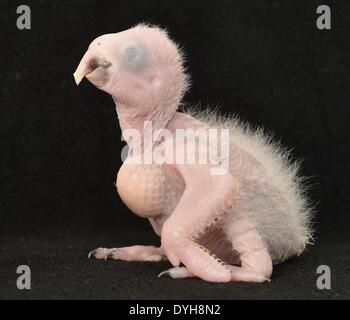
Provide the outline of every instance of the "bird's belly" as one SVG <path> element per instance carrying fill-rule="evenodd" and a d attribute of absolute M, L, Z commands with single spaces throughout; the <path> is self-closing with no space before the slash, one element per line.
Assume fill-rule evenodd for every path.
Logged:
<path fill-rule="evenodd" d="M 164 166 L 152 164 L 147 165 L 143 164 L 132 164 L 124 163 L 118 174 L 117 181 L 117 186 L 118 192 L 122 200 L 131 211 L 140 216 L 147 218 L 158 217 L 164 215 L 169 215 L 176 205 L 181 195 L 170 181 Z"/>

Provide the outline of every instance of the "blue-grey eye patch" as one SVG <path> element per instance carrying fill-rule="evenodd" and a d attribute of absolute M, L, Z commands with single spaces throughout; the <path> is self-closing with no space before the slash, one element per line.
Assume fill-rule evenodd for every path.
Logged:
<path fill-rule="evenodd" d="M 142 71 L 148 66 L 150 58 L 149 56 L 149 52 L 147 48 L 143 46 L 133 44 L 129 44 L 131 45 L 126 46 L 123 53 L 123 57 L 124 63 L 127 69 L 131 71 L 138 72 Z"/>

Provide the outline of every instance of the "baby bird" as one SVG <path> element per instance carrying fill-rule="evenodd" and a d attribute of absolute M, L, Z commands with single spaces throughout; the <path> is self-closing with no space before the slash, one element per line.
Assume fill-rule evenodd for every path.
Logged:
<path fill-rule="evenodd" d="M 89 257 L 130 261 L 158 261 L 167 258 L 174 267 L 159 274 L 176 278 L 197 277 L 210 282 L 259 282 L 270 281 L 274 264 L 281 262 L 291 256 L 300 254 L 312 239 L 311 213 L 302 179 L 298 174 L 299 165 L 290 161 L 289 152 L 272 141 L 270 137 L 235 118 L 224 118 L 210 112 L 200 113 L 178 111 L 185 93 L 189 86 L 189 78 L 184 69 L 182 52 L 165 31 L 155 26 L 141 24 L 123 32 L 104 35 L 94 40 L 83 57 L 74 75 L 77 86 L 85 76 L 93 85 L 111 95 L 116 105 L 123 136 L 129 147 L 129 153 L 118 174 L 116 186 L 122 201 L 136 214 L 149 220 L 154 230 L 161 238 L 161 246 L 135 246 L 109 249 L 101 247 L 90 252 Z M 213 129 L 219 131 L 214 140 L 219 147 L 213 152 L 208 139 L 188 139 L 181 140 L 178 133 L 200 131 L 208 138 Z M 168 161 L 157 161 L 147 156 L 149 150 L 158 151 L 159 157 Z M 200 161 L 203 154 L 214 161 Z M 191 151 L 184 156 L 183 147 Z"/>

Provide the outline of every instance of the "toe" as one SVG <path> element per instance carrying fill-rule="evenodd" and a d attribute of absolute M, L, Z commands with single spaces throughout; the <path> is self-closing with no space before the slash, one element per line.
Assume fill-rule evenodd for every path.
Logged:
<path fill-rule="evenodd" d="M 108 256 L 110 252 L 108 249 L 104 248 L 98 248 L 89 252 L 88 257 L 88 258 L 95 257 L 97 259 L 106 259 Z"/>
<path fill-rule="evenodd" d="M 92 256 L 95 257 L 96 257 L 96 255 L 98 251 L 98 249 L 95 249 L 93 250 L 88 253 L 88 256 L 89 260 Z"/>
<path fill-rule="evenodd" d="M 144 259 L 144 261 L 158 262 L 159 261 L 165 260 L 165 257 L 161 255 L 148 255 L 150 256 L 146 256 Z"/>

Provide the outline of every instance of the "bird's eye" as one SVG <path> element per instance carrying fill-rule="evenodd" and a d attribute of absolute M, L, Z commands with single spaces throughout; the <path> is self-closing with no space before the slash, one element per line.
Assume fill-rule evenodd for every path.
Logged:
<path fill-rule="evenodd" d="M 145 47 L 133 45 L 130 45 L 125 47 L 124 52 L 124 62 L 127 68 L 131 71 L 133 71 L 138 72 L 143 70 L 148 66 L 149 60 L 149 53 L 147 49 Z"/>
<path fill-rule="evenodd" d="M 130 63 L 134 63 L 137 58 L 137 51 L 135 47 L 127 47 L 125 50 L 125 51 L 127 58 L 128 62 Z"/>

